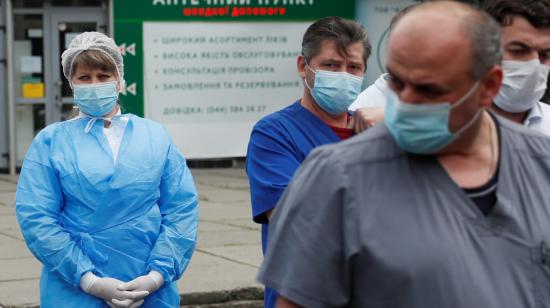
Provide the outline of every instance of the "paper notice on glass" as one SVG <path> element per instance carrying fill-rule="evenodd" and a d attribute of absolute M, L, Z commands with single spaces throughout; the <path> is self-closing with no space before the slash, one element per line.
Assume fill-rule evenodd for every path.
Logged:
<path fill-rule="evenodd" d="M 22 57 L 21 58 L 21 72 L 24 73 L 42 73 L 42 58 L 38 56 L 24 56 Z"/>
<path fill-rule="evenodd" d="M 42 38 L 43 36 L 43 30 L 39 28 L 35 29 L 28 29 L 28 37 L 31 38 Z"/>

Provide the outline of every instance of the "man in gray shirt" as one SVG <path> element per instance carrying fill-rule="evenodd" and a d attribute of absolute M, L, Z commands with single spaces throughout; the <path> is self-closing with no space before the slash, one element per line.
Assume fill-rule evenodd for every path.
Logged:
<path fill-rule="evenodd" d="M 278 307 L 317 307 L 418 308 L 489 307 L 510 308 L 549 307 L 550 303 L 550 188 L 550 139 L 535 131 L 490 114 L 487 110 L 501 86 L 502 78 L 499 26 L 486 14 L 457 2 L 439 1 L 419 5 L 399 21 L 390 36 L 387 67 L 389 74 L 385 122 L 347 141 L 314 150 L 299 170 L 284 194 L 270 223 L 271 242 L 259 274 L 259 281 L 276 290 L 279 295 Z"/>

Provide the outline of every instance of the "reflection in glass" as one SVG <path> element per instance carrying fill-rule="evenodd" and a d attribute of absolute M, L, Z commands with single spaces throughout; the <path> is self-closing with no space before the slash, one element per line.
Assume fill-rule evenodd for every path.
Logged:
<path fill-rule="evenodd" d="M 17 14 L 13 16 L 16 27 L 14 29 L 14 58 L 15 94 L 17 98 L 30 99 L 42 99 L 45 95 L 44 83 L 43 38 L 43 21 L 41 15 Z"/>
<path fill-rule="evenodd" d="M 26 104 L 24 105 L 17 105 L 16 110 L 16 142 L 17 164 L 21 165 L 25 154 L 34 137 L 39 131 L 45 127 L 45 104 Z"/>
<path fill-rule="evenodd" d="M 45 127 L 45 92 L 44 83 L 45 79 L 44 70 L 43 22 L 42 15 L 24 14 L 14 14 L 14 40 L 13 44 L 14 66 L 14 78 L 15 94 L 17 103 L 15 112 L 16 114 L 16 127 L 15 131 L 16 137 L 16 156 L 17 164 L 20 165 L 28 148 L 34 137 L 41 129 Z"/>
<path fill-rule="evenodd" d="M 15 8 L 41 8 L 43 5 L 44 0 L 12 0 L 13 2 L 12 6 Z"/>
<path fill-rule="evenodd" d="M 61 121 L 69 120 L 78 116 L 78 108 L 74 108 L 74 105 L 72 104 L 63 104 L 62 109 Z"/>

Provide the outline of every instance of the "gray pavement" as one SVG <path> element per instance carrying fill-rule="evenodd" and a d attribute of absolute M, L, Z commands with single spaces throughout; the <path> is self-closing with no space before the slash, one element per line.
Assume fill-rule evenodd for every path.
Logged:
<path fill-rule="evenodd" d="M 200 198 L 200 221 L 197 248 L 190 264 L 179 283 L 179 289 L 182 295 L 182 304 L 199 307 L 256 307 L 262 303 L 257 300 L 262 296 L 260 285 L 255 282 L 255 277 L 262 258 L 261 252 L 260 227 L 251 221 L 249 187 L 244 168 L 229 168 L 225 169 L 192 169 Z M 41 265 L 28 250 L 24 242 L 15 217 L 14 201 L 17 178 L 0 174 L 0 307 L 37 307 L 39 300 L 38 282 L 41 269 Z"/>

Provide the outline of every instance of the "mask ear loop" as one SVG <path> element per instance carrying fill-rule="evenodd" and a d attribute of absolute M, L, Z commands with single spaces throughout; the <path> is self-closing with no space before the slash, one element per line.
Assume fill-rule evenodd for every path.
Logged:
<path fill-rule="evenodd" d="M 313 70 L 309 65 L 307 61 L 307 59 L 304 55 L 303 58 L 304 56 L 304 60 L 306 68 L 308 68 L 312 73 L 316 74 L 317 72 L 317 70 Z"/>
<path fill-rule="evenodd" d="M 451 106 L 451 109 L 458 107 L 464 103 L 473 93 L 478 88 L 480 84 L 480 80 L 478 80 L 471 88 L 466 94 Z"/>
<path fill-rule="evenodd" d="M 307 61 L 307 58 L 302 53 L 302 55 L 304 58 L 305 65 L 307 69 L 309 69 L 315 76 L 317 72 L 310 67 Z M 308 78 L 304 78 L 303 80 L 307 88 L 311 91 L 312 91 L 312 89 L 309 85 L 306 79 Z"/>
<path fill-rule="evenodd" d="M 451 110 L 463 104 L 475 91 L 479 86 L 480 82 L 479 79 L 466 94 L 457 102 L 451 106 Z M 453 134 L 456 136 L 455 139 L 457 138 L 475 122 L 483 112 L 483 109 L 480 109 L 472 119 L 465 124 L 465 125 L 455 132 Z"/>

